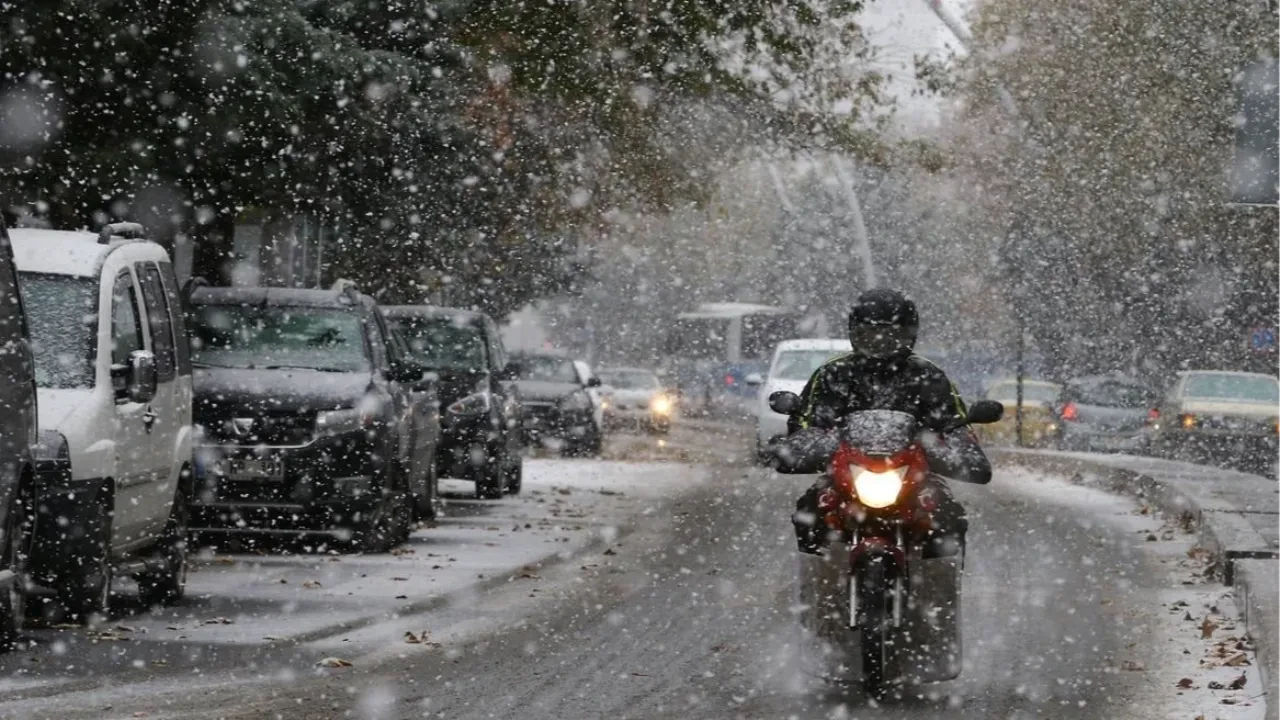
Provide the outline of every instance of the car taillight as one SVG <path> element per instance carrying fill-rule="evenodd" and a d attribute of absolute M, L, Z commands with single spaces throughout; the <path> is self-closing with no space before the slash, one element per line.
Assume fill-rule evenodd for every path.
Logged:
<path fill-rule="evenodd" d="M 1152 426 L 1156 425 L 1159 421 L 1160 417 L 1160 413 L 1158 409 L 1153 408 L 1148 411 L 1146 423 Z"/>
<path fill-rule="evenodd" d="M 731 375 L 727 375 L 724 377 L 725 385 L 727 386 L 731 386 L 735 384 L 735 378 Z"/>
<path fill-rule="evenodd" d="M 1068 421 L 1074 421 L 1078 419 L 1078 409 L 1075 403 L 1067 403 L 1063 408 L 1061 414 L 1061 419 Z"/>

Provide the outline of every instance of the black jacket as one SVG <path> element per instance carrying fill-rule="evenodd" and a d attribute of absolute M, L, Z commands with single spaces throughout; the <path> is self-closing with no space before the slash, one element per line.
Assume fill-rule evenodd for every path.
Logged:
<path fill-rule="evenodd" d="M 830 360 L 813 374 L 801 394 L 801 406 L 788 420 L 788 433 L 809 427 L 824 430 L 836 428 L 847 414 L 865 410 L 893 410 L 912 414 L 924 428 L 941 432 L 962 422 L 966 416 L 965 404 L 944 371 L 925 358 L 914 355 L 891 359 L 869 358 L 851 353 Z M 947 477 L 982 484 L 990 481 L 991 469 L 972 432 L 966 427 L 944 433 L 944 441 L 937 443 L 925 438 L 934 471 Z"/>

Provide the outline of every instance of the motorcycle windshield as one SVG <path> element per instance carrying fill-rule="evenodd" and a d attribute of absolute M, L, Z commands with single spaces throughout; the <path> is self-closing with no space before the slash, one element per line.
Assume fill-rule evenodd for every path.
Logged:
<path fill-rule="evenodd" d="M 918 430 L 918 423 L 912 415 L 898 411 L 882 410 L 856 412 L 847 417 L 842 433 L 842 441 L 868 455 L 894 455 L 906 449 L 914 439 Z"/>

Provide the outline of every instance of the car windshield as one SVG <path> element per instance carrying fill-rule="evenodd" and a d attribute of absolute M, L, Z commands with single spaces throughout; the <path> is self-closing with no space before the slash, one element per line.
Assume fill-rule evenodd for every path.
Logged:
<path fill-rule="evenodd" d="M 845 353 L 844 350 L 798 350 L 781 352 L 775 365 L 772 377 L 778 379 L 807 381 L 818 368 L 831 359 Z"/>
<path fill-rule="evenodd" d="M 518 359 L 516 363 L 519 370 L 519 379 L 524 380 L 563 383 L 578 383 L 578 377 L 572 360 L 545 356 L 525 356 Z"/>
<path fill-rule="evenodd" d="M 416 359 L 427 368 L 438 370 L 477 370 L 487 367 L 485 337 L 481 328 L 469 319 L 445 317 L 404 317 L 390 319 L 391 323 L 401 334 Z"/>
<path fill-rule="evenodd" d="M 320 307 L 223 305 L 204 305 L 196 308 L 190 328 L 193 363 L 198 366 L 224 368 L 304 368 L 324 371 L 349 372 L 368 370 L 370 366 L 361 318 L 354 311 Z"/>
<path fill-rule="evenodd" d="M 1080 404 L 1100 407 L 1134 409 L 1149 409 L 1157 403 L 1156 394 L 1147 387 L 1129 382 L 1110 380 L 1070 384 L 1065 395 L 1071 400 Z"/>
<path fill-rule="evenodd" d="M 1221 374 L 1198 374 L 1188 377 L 1183 394 L 1189 398 L 1240 401 L 1238 402 L 1275 405 L 1280 404 L 1280 383 L 1274 378 L 1260 376 Z"/>
<path fill-rule="evenodd" d="M 44 388 L 71 388 L 92 387 L 94 383 L 93 355 L 96 338 L 96 314 L 98 281 L 94 278 L 36 273 L 20 273 L 21 290 L 29 325 L 37 386 Z"/>
<path fill-rule="evenodd" d="M 627 390 L 641 390 L 658 389 L 660 385 L 658 378 L 652 373 L 636 371 L 601 371 L 599 375 L 603 383 L 616 389 Z"/>
<path fill-rule="evenodd" d="M 1061 391 L 1057 386 L 1040 383 L 1023 383 L 1023 403 L 1053 403 L 1057 401 Z M 1017 399 L 1017 382 L 1003 382 L 995 385 L 987 392 L 987 399 L 1002 401 Z"/>

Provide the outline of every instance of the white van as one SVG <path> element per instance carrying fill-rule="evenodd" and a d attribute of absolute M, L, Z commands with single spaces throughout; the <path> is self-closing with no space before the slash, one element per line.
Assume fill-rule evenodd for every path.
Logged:
<path fill-rule="evenodd" d="M 105 227 L 101 234 L 16 228 L 10 234 L 28 318 L 36 369 L 40 439 L 35 449 L 39 505 L 31 573 L 36 584 L 51 588 L 68 614 L 82 620 L 107 612 L 114 573 L 135 576 L 146 604 L 175 603 L 184 593 L 192 450 L 192 382 L 188 347 L 176 282 L 169 256 L 161 246 L 143 239 L 141 225 L 120 223 Z"/>

